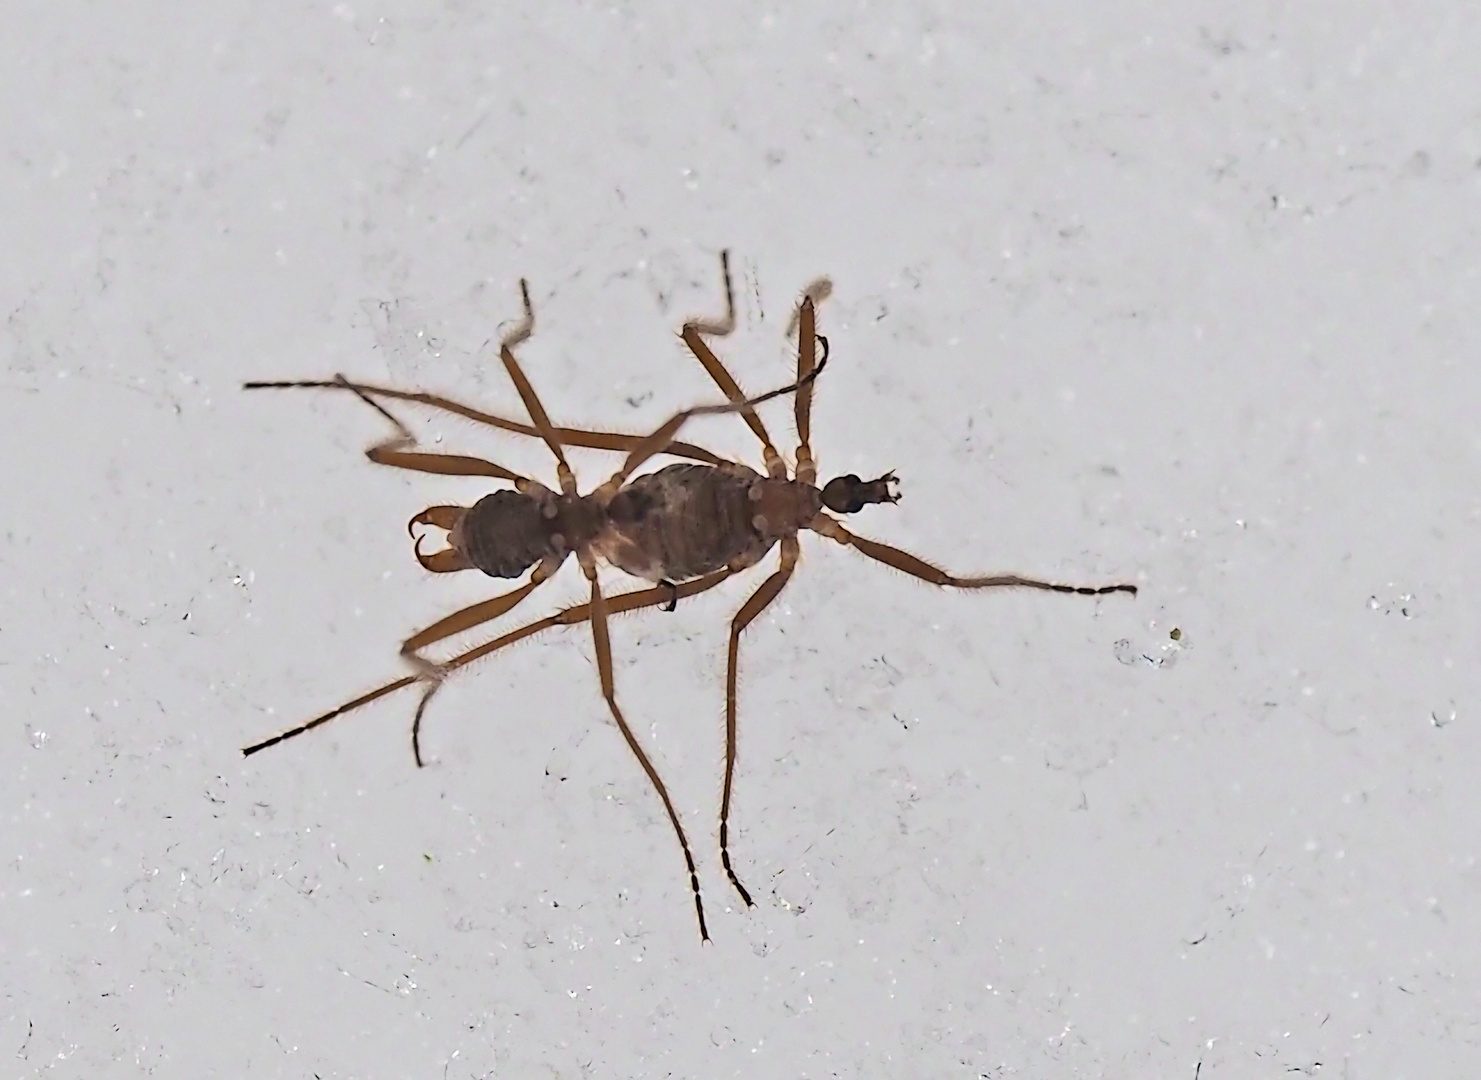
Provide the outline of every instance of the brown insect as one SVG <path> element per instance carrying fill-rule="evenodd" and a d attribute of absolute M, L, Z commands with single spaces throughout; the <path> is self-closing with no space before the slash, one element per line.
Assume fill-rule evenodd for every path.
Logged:
<path fill-rule="evenodd" d="M 720 814 L 720 855 L 729 880 L 747 906 L 754 902 L 732 868 L 728 844 L 728 820 L 737 748 L 737 671 L 740 634 L 785 587 L 800 554 L 799 532 L 809 529 L 916 578 L 941 586 L 968 589 L 1018 587 L 1084 595 L 1137 592 L 1135 585 L 1078 586 L 1010 575 L 956 577 L 905 551 L 854 535 L 826 511 L 849 515 L 870 504 L 898 502 L 893 472 L 868 482 L 849 474 L 818 487 L 809 434 L 812 387 L 827 358 L 827 340 L 816 333 L 815 306 L 831 289 L 825 280 L 810 286 L 797 309 L 798 363 L 796 383 L 748 400 L 703 337 L 728 335 L 735 327 L 734 297 L 727 256 L 721 254 L 728 313 L 721 322 L 686 322 L 681 338 L 731 403 L 682 410 L 646 437 L 553 427 L 511 350 L 533 332 L 533 313 L 523 280 L 524 319 L 501 342 L 500 356 L 533 422 L 533 427 L 496 417 L 435 395 L 337 381 L 248 383 L 246 388 L 309 387 L 350 390 L 387 418 L 398 434 L 366 452 L 377 463 L 426 473 L 496 477 L 515 485 L 487 496 L 472 507 L 431 506 L 409 523 L 446 529 L 448 547 L 425 555 L 418 536 L 414 552 L 425 569 L 441 573 L 476 568 L 493 577 L 515 578 L 531 572 L 525 586 L 460 610 L 405 640 L 401 651 L 417 671 L 242 751 L 248 755 L 291 738 L 418 681 L 427 684 L 413 721 L 413 751 L 420 766 L 419 729 L 427 703 L 449 673 L 547 628 L 591 621 L 602 693 L 624 738 L 661 799 L 686 859 L 702 939 L 709 940 L 697 873 L 687 838 L 665 786 L 616 702 L 607 620 L 610 614 L 663 605 L 704 592 L 752 565 L 779 543 L 780 563 L 731 621 L 727 667 L 726 762 Z M 411 434 L 375 398 L 423 403 L 505 430 L 541 437 L 556 457 L 561 494 L 481 458 L 411 452 Z M 573 552 L 590 584 L 592 598 L 436 664 L 419 654 L 428 646 L 509 612 L 551 575 Z M 765 474 L 672 439 L 690 416 L 738 411 L 761 443 Z M 565 444 L 629 451 L 624 465 L 590 495 L 580 495 L 562 449 Z M 799 443 L 791 477 L 754 406 L 793 392 Z M 606 598 L 596 583 L 598 558 L 656 586 Z M 635 469 L 660 452 L 693 459 L 630 479 Z"/>

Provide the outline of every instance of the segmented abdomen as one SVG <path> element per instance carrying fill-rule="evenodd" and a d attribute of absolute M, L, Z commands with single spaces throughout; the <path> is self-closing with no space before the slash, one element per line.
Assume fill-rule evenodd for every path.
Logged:
<path fill-rule="evenodd" d="M 652 581 L 689 579 L 732 565 L 748 565 L 759 559 L 771 545 L 752 526 L 756 506 L 750 497 L 751 485 L 763 477 L 744 466 L 734 464 L 717 467 L 699 464 L 677 464 L 634 479 L 613 497 L 607 511 L 608 524 L 594 546 L 604 559 L 628 572 Z"/>
<path fill-rule="evenodd" d="M 489 576 L 504 578 L 519 577 L 544 556 L 548 549 L 548 531 L 537 501 L 515 491 L 501 490 L 484 497 L 468 510 L 460 525 L 462 549 L 469 562 Z"/>

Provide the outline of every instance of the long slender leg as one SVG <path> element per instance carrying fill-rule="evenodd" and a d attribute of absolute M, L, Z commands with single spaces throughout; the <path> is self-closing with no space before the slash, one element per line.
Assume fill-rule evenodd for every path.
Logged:
<path fill-rule="evenodd" d="M 437 691 L 446 675 L 446 668 L 420 656 L 420 650 L 431 644 L 495 619 L 519 604 L 550 575 L 544 564 L 536 567 L 529 582 L 515 590 L 459 610 L 406 639 L 401 646 L 401 656 L 418 671 L 426 685 L 415 715 L 412 730 L 412 747 L 417 767 L 425 764 L 420 748 L 420 727 L 428 704 Z"/>
<path fill-rule="evenodd" d="M 689 874 L 702 940 L 709 941 L 695 863 L 683 828 L 663 781 L 629 726 L 616 701 L 614 679 L 605 601 L 598 585 L 594 560 L 588 557 L 581 561 L 591 586 L 590 615 L 602 693 L 623 736 L 660 798 L 680 843 Z"/>
<path fill-rule="evenodd" d="M 519 604 L 550 575 L 538 566 L 526 584 L 505 594 L 469 606 L 441 619 L 403 641 L 401 649 L 403 656 L 425 661 L 419 654 L 421 650 L 432 644 L 470 629 L 501 616 Z"/>
<path fill-rule="evenodd" d="M 414 453 L 405 449 L 416 444 L 413 435 L 396 417 L 369 396 L 370 390 L 346 382 L 329 384 L 351 390 L 394 425 L 398 435 L 365 451 L 374 463 L 420 472 L 444 475 L 487 476 L 512 481 L 521 492 L 537 485 L 531 480 L 484 459 L 462 455 Z M 822 361 L 812 366 L 793 383 L 758 396 L 724 405 L 700 406 L 678 412 L 648 436 L 630 438 L 633 446 L 624 465 L 604 486 L 614 493 L 634 470 L 656 454 L 672 452 L 676 446 L 688 446 L 670 440 L 690 417 L 750 410 L 754 416 L 754 406 L 783 395 L 808 388 L 826 367 L 826 355 Z M 568 493 L 574 492 L 575 481 L 562 453 L 560 429 L 553 428 L 535 392 L 507 345 L 501 347 L 501 357 L 535 423 L 535 428 L 556 456 L 562 488 Z M 516 331 L 520 341 L 529 334 Z M 718 464 L 724 460 L 708 454 Z"/>
<path fill-rule="evenodd" d="M 603 484 L 601 489 L 609 496 L 615 494 L 631 473 L 648 459 L 661 451 L 671 437 L 690 419 L 696 416 L 728 413 L 751 409 L 756 405 L 797 390 L 815 380 L 825 367 L 826 359 L 798 381 L 751 399 L 743 399 L 737 403 L 695 407 L 678 412 L 634 448 L 622 467 Z M 785 465 L 781 476 L 785 477 Z"/>
<path fill-rule="evenodd" d="M 721 251 L 722 275 L 726 293 L 727 313 L 723 320 L 706 322 L 697 320 L 686 323 L 681 330 L 682 339 L 716 384 L 739 409 L 745 421 L 762 444 L 764 462 L 771 477 L 786 478 L 785 466 L 770 439 L 759 417 L 723 364 L 704 341 L 700 335 L 726 336 L 733 332 L 736 323 L 733 285 L 729 265 L 728 251 Z"/>
<path fill-rule="evenodd" d="M 728 844 L 728 821 L 737 749 L 737 689 L 739 640 L 742 632 L 780 593 L 790 577 L 796 564 L 800 546 L 796 536 L 783 538 L 781 545 L 780 568 L 754 592 L 732 621 L 727 664 L 726 759 L 720 819 L 720 842 L 723 865 L 732 884 L 748 907 L 754 902 L 732 868 Z"/>
<path fill-rule="evenodd" d="M 484 476 L 512 481 L 521 490 L 526 490 L 532 483 L 529 479 L 484 459 L 464 455 L 411 453 L 400 449 L 398 443 L 389 442 L 372 447 L 366 451 L 367 458 L 377 464 L 418 472 L 443 475 Z"/>
<path fill-rule="evenodd" d="M 396 430 L 395 436 L 368 449 L 365 456 L 374 463 L 419 472 L 446 475 L 485 476 L 512 481 L 522 491 L 529 489 L 532 483 L 529 479 L 484 459 L 460 455 L 415 453 L 407 451 L 416 444 L 415 437 L 397 417 L 359 388 L 345 380 L 342 376 L 337 376 L 337 384 L 354 392 L 358 398 L 385 418 Z"/>
<path fill-rule="evenodd" d="M 521 279 L 520 286 L 525 314 L 525 318 L 501 340 L 500 356 L 537 430 L 557 460 L 557 471 L 562 493 L 568 495 L 576 494 L 576 481 L 563 453 L 562 445 L 538 397 L 512 352 L 512 347 L 528 339 L 533 331 L 534 318 L 526 279 Z"/>
<path fill-rule="evenodd" d="M 1101 586 L 1084 586 L 1059 583 L 1015 575 L 1002 575 L 963 577 L 951 575 L 920 558 L 900 549 L 852 534 L 833 518 L 820 513 L 807 527 L 840 543 L 854 548 L 868 557 L 938 586 L 967 589 L 1013 587 L 1082 595 L 1101 595 L 1120 592 L 1136 595 L 1138 590 L 1134 584 L 1116 584 Z"/>
<path fill-rule="evenodd" d="M 441 665 L 445 673 L 451 673 L 504 648 L 552 627 L 575 625 L 591 619 L 590 603 L 573 606 L 526 625 L 458 655 Z M 608 617 L 693 596 L 715 587 L 733 575 L 734 571 L 726 569 L 673 586 L 662 586 L 625 593 L 605 598 Z M 245 757 L 314 729 L 399 690 L 423 680 L 420 675 L 408 675 L 375 689 L 309 721 L 242 749 Z"/>
<path fill-rule="evenodd" d="M 314 729 L 338 717 L 352 712 L 385 696 L 419 681 L 420 676 L 408 675 L 366 693 L 307 722 L 244 748 L 242 754 L 248 756 Z"/>
<path fill-rule="evenodd" d="M 815 361 L 817 340 L 815 317 L 815 303 L 812 295 L 806 295 L 798 308 L 798 379 L 801 384 L 795 399 L 795 417 L 799 440 L 796 461 L 796 478 L 799 482 L 811 485 L 816 481 L 816 468 L 810 444 L 810 415 L 812 399 L 811 380 L 803 381 L 812 373 Z"/>
<path fill-rule="evenodd" d="M 243 384 L 243 389 L 325 389 L 351 391 L 361 395 L 420 404 L 445 411 L 477 423 L 512 433 L 532 437 L 541 437 L 533 425 L 506 419 L 457 402 L 443 396 L 370 384 L 335 380 L 300 380 L 296 381 L 251 381 Z M 639 435 L 561 427 L 553 430 L 563 445 L 623 452 L 629 451 L 645 437 Z M 702 448 L 688 443 L 673 442 L 661 452 L 709 464 L 723 464 L 726 460 Z"/>

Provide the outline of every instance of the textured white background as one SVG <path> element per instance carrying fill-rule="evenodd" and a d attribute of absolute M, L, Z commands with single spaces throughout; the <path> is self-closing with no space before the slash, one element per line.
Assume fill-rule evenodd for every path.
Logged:
<path fill-rule="evenodd" d="M 22 1076 L 545 1077 L 1440 1077 L 1473 1070 L 1481 1037 L 1481 757 L 1475 585 L 1481 578 L 1479 20 L 1471 3 L 572 5 L 360 5 L 10 3 L 0 53 L 0 427 L 5 465 L 0 623 L 0 1074 Z M 900 471 L 905 501 L 861 514 L 854 527 L 956 567 L 1142 583 L 1140 599 L 940 594 L 811 536 L 795 583 L 746 638 L 734 851 L 760 905 L 735 911 L 716 856 L 726 621 L 760 577 L 615 627 L 620 693 L 671 786 L 701 859 L 714 943 L 700 947 L 676 843 L 601 705 L 586 633 L 548 634 L 449 684 L 426 723 L 432 768 L 412 767 L 407 694 L 245 762 L 238 748 L 395 675 L 401 636 L 491 589 L 474 574 L 432 580 L 415 566 L 402 523 L 429 502 L 474 500 L 485 488 L 373 468 L 359 454 L 386 429 L 370 411 L 339 394 L 240 393 L 241 379 L 350 375 L 435 388 L 517 415 L 517 398 L 478 347 L 517 311 L 516 279 L 530 277 L 541 325 L 522 355 L 554 418 L 636 430 L 716 392 L 672 335 L 685 316 L 717 311 L 720 248 L 736 251 L 743 325 L 721 350 L 752 391 L 787 379 L 786 318 L 803 283 L 826 272 L 838 287 L 821 314 L 835 359 L 820 384 L 814 430 L 825 473 Z M 538 446 L 417 415 L 422 436 L 551 476 Z M 694 430 L 716 449 L 758 460 L 741 423 L 721 417 Z M 531 604 L 531 617 L 580 592 L 569 579 Z M 575 459 L 589 485 L 608 460 Z"/>

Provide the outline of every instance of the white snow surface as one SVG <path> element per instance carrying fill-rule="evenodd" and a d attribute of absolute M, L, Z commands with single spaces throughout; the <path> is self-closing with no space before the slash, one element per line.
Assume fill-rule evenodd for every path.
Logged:
<path fill-rule="evenodd" d="M 1481 555 L 1481 114 L 1476 107 L 1481 15 L 1464 3 L 1027 3 L 90 5 L 22 0 L 0 40 L 0 425 L 5 475 L 0 617 L 0 1071 L 15 1077 L 921 1077 L 1430 1078 L 1473 1073 L 1481 1035 L 1481 715 L 1476 607 Z M 1137 598 L 940 592 L 809 533 L 793 582 L 744 635 L 732 853 L 758 904 L 742 910 L 719 864 L 727 624 L 776 558 L 707 596 L 613 622 L 619 697 L 668 784 L 695 848 L 713 941 L 700 943 L 681 856 L 660 804 L 606 714 L 585 628 L 551 631 L 451 679 L 426 714 L 427 769 L 412 764 L 410 689 L 250 759 L 240 749 L 400 675 L 402 638 L 507 586 L 473 573 L 430 578 L 414 561 L 403 523 L 431 503 L 471 503 L 495 485 L 375 468 L 360 453 L 389 429 L 346 393 L 240 390 L 243 380 L 347 377 L 443 392 L 508 417 L 523 412 L 488 342 L 519 314 L 518 279 L 529 279 L 538 323 L 520 358 L 556 423 L 640 431 L 719 393 L 674 333 L 686 318 L 720 313 L 720 250 L 733 252 L 740 326 L 715 347 L 749 392 L 786 384 L 794 369 L 786 323 L 807 282 L 832 277 L 812 432 L 824 475 L 900 473 L 904 500 L 851 517 L 850 527 L 950 568 L 1140 585 Z M 554 483 L 544 447 L 420 408 L 397 409 L 427 448 L 486 456 Z M 697 420 L 685 437 L 757 465 L 760 447 L 737 417 Z M 490 633 L 581 599 L 574 562 Z M 616 466 L 613 454 L 571 453 L 587 488 Z M 796 446 L 787 402 L 763 412 L 785 454 Z"/>

